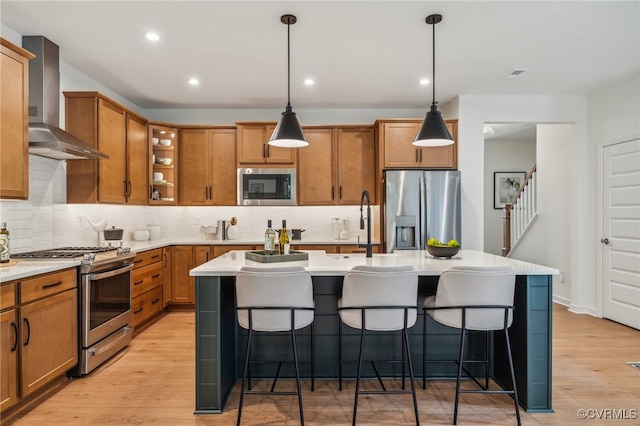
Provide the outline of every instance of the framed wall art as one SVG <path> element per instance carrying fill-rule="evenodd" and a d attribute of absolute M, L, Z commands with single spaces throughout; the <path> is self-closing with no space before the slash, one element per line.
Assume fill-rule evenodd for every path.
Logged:
<path fill-rule="evenodd" d="M 507 203 L 512 203 L 513 199 L 520 189 L 526 178 L 526 172 L 494 172 L 494 209 L 499 209 L 504 208 Z"/>

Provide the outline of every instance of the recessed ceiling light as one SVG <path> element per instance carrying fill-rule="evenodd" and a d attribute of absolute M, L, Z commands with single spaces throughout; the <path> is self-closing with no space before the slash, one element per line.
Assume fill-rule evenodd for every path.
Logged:
<path fill-rule="evenodd" d="M 199 80 L 196 78 L 189 78 L 188 83 L 193 86 L 195 86 L 199 85 Z"/>
<path fill-rule="evenodd" d="M 304 80 L 304 84 L 308 86 L 311 86 L 315 84 L 315 82 L 312 78 L 308 78 Z"/>
<path fill-rule="evenodd" d="M 159 41 L 160 38 L 158 33 L 154 32 L 147 32 L 145 35 L 146 38 L 151 41 Z"/>
<path fill-rule="evenodd" d="M 428 85 L 429 83 L 429 79 L 425 78 L 422 78 L 419 82 L 420 85 Z"/>

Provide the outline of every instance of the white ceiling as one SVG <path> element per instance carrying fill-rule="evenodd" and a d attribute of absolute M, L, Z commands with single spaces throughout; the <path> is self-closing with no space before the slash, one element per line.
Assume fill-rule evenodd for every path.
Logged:
<path fill-rule="evenodd" d="M 584 95 L 640 69 L 640 1 L 508 1 L 437 1 L 150 1 L 1 1 L 0 22 L 21 35 L 43 35 L 60 46 L 61 59 L 144 109 L 167 108 L 283 108 L 287 99 L 287 26 L 279 22 L 281 14 L 295 14 L 299 21 L 291 27 L 291 98 L 293 107 L 316 108 L 426 108 L 431 104 L 432 88 L 418 85 L 420 78 L 431 77 L 432 27 L 424 22 L 427 15 L 441 13 L 444 21 L 436 25 L 436 98 L 442 105 L 459 95 Z M 143 37 L 146 30 L 158 31 L 162 39 L 154 46 Z M 508 80 L 503 77 L 515 68 L 528 69 L 519 79 Z M 189 87 L 186 82 L 193 75 L 201 80 L 200 87 Z M 309 88 L 302 83 L 306 77 L 313 77 L 317 83 Z"/>

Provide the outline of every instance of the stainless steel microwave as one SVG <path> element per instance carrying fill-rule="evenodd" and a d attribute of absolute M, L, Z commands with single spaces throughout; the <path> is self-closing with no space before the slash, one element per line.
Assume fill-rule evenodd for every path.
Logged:
<path fill-rule="evenodd" d="M 238 189 L 238 205 L 263 205 L 267 206 L 274 205 L 296 205 L 296 168 L 239 168 L 237 177 Z"/>

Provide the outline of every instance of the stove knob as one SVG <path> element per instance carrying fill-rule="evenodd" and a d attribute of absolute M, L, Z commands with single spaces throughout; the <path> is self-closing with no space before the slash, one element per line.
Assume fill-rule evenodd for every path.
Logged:
<path fill-rule="evenodd" d="M 89 253 L 85 253 L 83 256 L 83 260 L 88 261 L 90 260 L 90 256 Z"/>
<path fill-rule="evenodd" d="M 117 256 L 119 256 L 123 255 L 123 247 L 122 249 L 121 247 L 117 249 Z"/>

